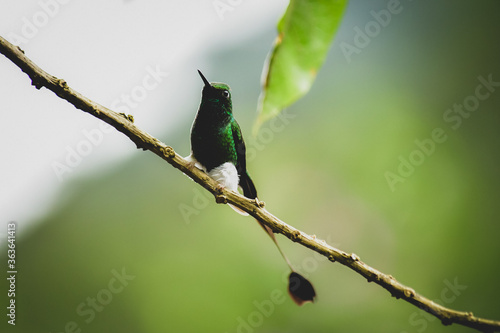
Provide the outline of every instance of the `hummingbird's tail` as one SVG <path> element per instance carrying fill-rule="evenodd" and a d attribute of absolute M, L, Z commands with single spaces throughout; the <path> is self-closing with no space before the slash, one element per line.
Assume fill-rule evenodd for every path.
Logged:
<path fill-rule="evenodd" d="M 291 270 L 289 277 L 288 292 L 293 301 L 299 306 L 307 302 L 313 302 L 316 295 L 315 291 L 311 283 L 304 277 L 295 271 L 291 263 L 282 250 L 278 243 L 273 231 L 265 225 L 257 221 L 265 231 L 266 231 L 273 241 L 284 259 Z M 239 183 L 246 198 L 257 199 L 257 191 L 249 175 L 245 171 L 240 177 Z"/>
<path fill-rule="evenodd" d="M 282 256 L 291 270 L 289 277 L 288 290 L 290 296 L 295 303 L 300 306 L 301 305 L 308 302 L 313 302 L 316 295 L 313 285 L 304 277 L 295 271 L 291 263 L 280 247 L 275 236 L 273 232 L 270 228 L 263 224 L 258 221 L 257 222 L 261 225 L 271 238 L 275 244 L 279 251 Z"/>

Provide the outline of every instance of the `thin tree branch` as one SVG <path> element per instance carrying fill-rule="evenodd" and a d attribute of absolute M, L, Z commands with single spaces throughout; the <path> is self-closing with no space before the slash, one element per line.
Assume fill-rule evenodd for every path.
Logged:
<path fill-rule="evenodd" d="M 489 320 L 476 317 L 470 312 L 456 311 L 437 304 L 417 293 L 411 288 L 402 284 L 390 275 L 385 274 L 362 262 L 358 256 L 353 253 L 348 253 L 330 246 L 324 241 L 303 232 L 285 223 L 267 211 L 262 202 L 257 202 L 244 197 L 238 193 L 223 188 L 215 181 L 202 171 L 189 165 L 187 161 L 175 152 L 173 148 L 166 145 L 134 125 L 129 116 L 115 112 L 90 100 L 68 86 L 65 81 L 45 72 L 29 59 L 20 48 L 13 45 L 0 36 L 0 52 L 13 62 L 31 78 L 32 84 L 38 89 L 44 87 L 52 91 L 61 98 L 66 100 L 77 108 L 94 116 L 111 125 L 124 134 L 134 142 L 138 148 L 151 151 L 188 176 L 215 196 L 217 203 L 230 203 L 248 213 L 275 232 L 281 233 L 288 238 L 326 257 L 333 262 L 338 262 L 348 267 L 364 277 L 369 282 L 373 282 L 390 292 L 393 297 L 400 298 L 437 317 L 444 325 L 459 324 L 484 332 L 500 332 L 500 321 Z"/>

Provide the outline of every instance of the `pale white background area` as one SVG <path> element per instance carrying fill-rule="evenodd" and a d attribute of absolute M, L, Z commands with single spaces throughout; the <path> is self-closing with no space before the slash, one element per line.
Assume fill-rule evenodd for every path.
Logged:
<path fill-rule="evenodd" d="M 86 96 L 108 107 L 134 115 L 136 125 L 155 136 L 175 127 L 178 122 L 194 115 L 180 112 L 186 98 L 199 98 L 199 85 L 196 69 L 211 70 L 203 58 L 213 50 L 256 35 L 264 29 L 274 26 L 285 10 L 288 2 L 284 0 L 274 1 L 255 0 L 251 1 L 147 1 L 47 0 L 31 1 L 3 0 L 0 5 L 0 35 L 21 47 L 29 58 L 49 73 L 66 80 L 70 86 Z M 37 90 L 31 86 L 29 78 L 16 66 L 2 55 L 0 59 L 0 107 L 1 111 L 0 134 L 0 222 L 16 221 L 21 224 L 28 224 L 42 214 L 57 200 L 65 200 L 59 194 L 67 180 L 111 167 L 135 151 L 123 135 L 99 130 L 100 121 L 65 102 L 46 89 Z M 74 163 L 71 172 L 56 173 L 53 166 L 58 163 L 68 166 L 68 159 Z M 79 149 L 88 154 L 79 158 L 68 156 Z M 216 3 L 226 4 L 226 11 L 218 13 L 215 8 Z M 84 135 L 90 132 L 92 140 Z"/>

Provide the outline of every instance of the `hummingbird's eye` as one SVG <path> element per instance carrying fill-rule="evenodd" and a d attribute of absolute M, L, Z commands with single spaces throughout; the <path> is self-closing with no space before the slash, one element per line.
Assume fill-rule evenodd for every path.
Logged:
<path fill-rule="evenodd" d="M 224 90 L 222 93 L 222 94 L 225 98 L 229 98 L 230 96 L 229 91 L 228 90 Z"/>

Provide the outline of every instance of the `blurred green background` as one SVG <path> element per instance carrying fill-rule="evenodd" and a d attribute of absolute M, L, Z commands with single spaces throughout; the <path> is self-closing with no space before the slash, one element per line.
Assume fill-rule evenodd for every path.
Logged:
<path fill-rule="evenodd" d="M 309 94 L 287 110 L 285 116 L 263 126 L 258 137 L 251 137 L 262 67 L 275 35 L 274 31 L 214 52 L 208 60 L 216 71 L 205 74 L 209 80 L 226 82 L 232 87 L 235 114 L 246 137 L 249 154 L 248 169 L 268 210 L 286 222 L 345 251 L 354 252 L 368 264 L 394 277 L 423 295 L 454 309 L 470 311 L 481 317 L 500 320 L 500 290 L 497 283 L 500 270 L 499 183 L 500 86 L 496 88 L 456 130 L 442 118 L 446 110 L 474 95 L 481 76 L 500 83 L 500 2 L 492 1 L 401 1 L 403 10 L 348 61 L 340 46 L 342 42 L 354 45 L 355 27 L 363 28 L 374 19 L 369 11 L 386 8 L 387 1 L 351 1 L 328 58 Z M 219 204 L 192 181 L 149 152 L 137 151 L 127 162 L 89 177 L 64 183 L 60 202 L 17 242 L 18 273 L 17 326 L 11 327 L 3 318 L 0 329 L 5 332 L 63 332 L 77 327 L 83 332 L 472 332 L 456 324 L 448 327 L 409 304 L 391 297 L 386 291 L 339 264 L 334 264 L 279 235 L 278 240 L 294 264 L 314 283 L 318 296 L 317 303 L 298 307 L 286 295 L 284 278 L 289 271 L 270 240 L 252 218 L 239 216 L 228 207 Z M 428 139 L 436 127 L 444 130 L 447 140 L 435 144 L 435 151 L 391 190 L 384 174 L 397 172 L 401 157 L 407 160 L 418 148 L 414 141 Z M 177 130 L 161 134 L 161 140 L 188 156 L 190 121 L 184 121 Z M 200 100 L 186 101 L 186 112 L 195 114 Z M 203 84 L 177 89 L 199 92 Z M 114 278 L 124 272 L 130 278 L 122 283 Z M 0 262 L 6 262 L 5 248 L 1 249 Z M 0 290 L 7 290 L 6 279 L 1 279 Z M 452 291 L 448 285 L 458 284 L 463 287 Z M 7 304 L 6 292 L 2 292 L 2 304 Z M 122 140 L 133 151 L 135 145 Z M 95 309 L 87 302 L 96 299 Z"/>

